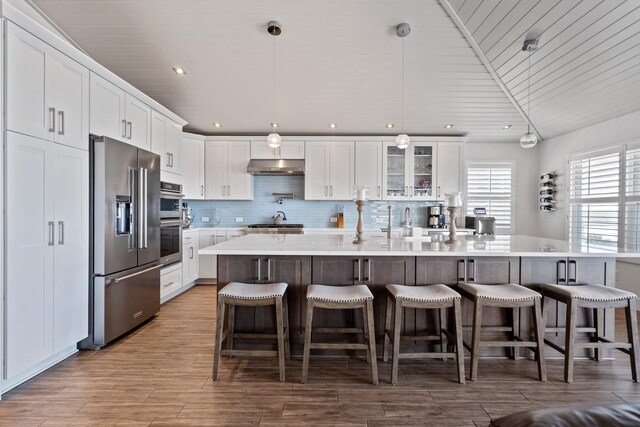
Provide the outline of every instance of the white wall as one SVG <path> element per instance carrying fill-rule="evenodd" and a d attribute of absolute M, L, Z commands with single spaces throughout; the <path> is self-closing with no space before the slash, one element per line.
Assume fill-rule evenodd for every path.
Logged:
<path fill-rule="evenodd" d="M 538 148 L 528 149 L 523 149 L 518 142 L 510 143 L 480 143 L 468 142 L 465 146 L 465 161 L 515 161 L 515 193 L 516 199 L 514 217 L 515 215 L 515 233 L 523 235 L 537 235 L 537 222 L 536 218 L 538 207 L 537 187 L 538 165 Z"/>

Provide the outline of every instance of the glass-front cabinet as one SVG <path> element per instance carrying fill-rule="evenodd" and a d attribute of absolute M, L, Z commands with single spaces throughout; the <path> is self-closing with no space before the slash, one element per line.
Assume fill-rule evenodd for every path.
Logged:
<path fill-rule="evenodd" d="M 436 200 L 436 195 L 434 191 L 436 171 L 436 143 L 413 143 L 406 149 L 399 149 L 394 142 L 384 142 L 384 193 L 387 200 Z"/>

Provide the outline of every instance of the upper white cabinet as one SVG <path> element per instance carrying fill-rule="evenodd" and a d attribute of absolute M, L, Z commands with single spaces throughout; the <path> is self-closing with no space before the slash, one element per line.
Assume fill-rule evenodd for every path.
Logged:
<path fill-rule="evenodd" d="M 206 199 L 253 200 L 253 176 L 247 173 L 247 166 L 250 159 L 250 141 L 205 141 L 205 191 Z"/>
<path fill-rule="evenodd" d="M 251 141 L 251 159 L 305 159 L 305 145 L 304 141 L 282 141 L 280 147 L 274 148 L 269 147 L 265 139 L 264 141 Z"/>
<path fill-rule="evenodd" d="M 152 140 L 151 151 L 161 156 L 161 170 L 179 175 L 181 175 L 180 160 L 181 150 L 180 150 L 182 131 L 181 126 L 160 113 L 152 111 L 152 127 L 151 132 Z"/>
<path fill-rule="evenodd" d="M 183 191 L 185 199 L 204 199 L 205 194 L 204 171 L 205 167 L 204 160 L 204 137 L 192 134 L 182 133 L 182 140 L 180 150 L 181 154 L 182 172 Z"/>
<path fill-rule="evenodd" d="M 95 73 L 91 73 L 90 94 L 90 133 L 97 135 L 102 135 L 117 139 L 147 150 L 151 150 L 151 117 L 152 111 L 150 107 Z"/>
<path fill-rule="evenodd" d="M 74 346 L 88 335 L 88 278 L 89 165 L 88 152 L 12 132 L 7 132 L 7 227 L 6 316 L 5 379 L 16 378 L 33 366 L 64 349 Z"/>
<path fill-rule="evenodd" d="M 388 200 L 436 200 L 434 189 L 436 172 L 436 143 L 413 143 L 406 149 L 399 149 L 393 142 L 384 142 L 383 147 L 383 190 L 384 198 Z"/>
<path fill-rule="evenodd" d="M 435 194 L 438 200 L 444 199 L 446 193 L 451 193 L 462 191 L 461 168 L 463 160 L 463 146 L 459 143 L 453 143 L 439 142 L 437 146 L 437 162 L 436 189 Z"/>
<path fill-rule="evenodd" d="M 351 199 L 354 182 L 354 142 L 311 142 L 305 145 L 305 200 L 346 200 Z"/>
<path fill-rule="evenodd" d="M 77 63 L 34 36 L 9 22 L 7 28 L 7 66 L 6 87 L 7 105 L 6 109 L 7 129 L 17 132 L 56 142 L 73 147 L 88 150 L 89 120 L 89 70 Z"/>
<path fill-rule="evenodd" d="M 355 143 L 355 185 L 358 186 L 368 185 L 370 190 L 370 200 L 382 200 L 382 142 L 369 142 L 363 141 Z"/>

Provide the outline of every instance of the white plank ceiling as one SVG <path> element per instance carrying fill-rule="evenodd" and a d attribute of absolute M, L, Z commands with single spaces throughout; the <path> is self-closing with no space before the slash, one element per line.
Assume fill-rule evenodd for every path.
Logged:
<path fill-rule="evenodd" d="M 640 109 L 640 0 L 532 0 L 526 1 L 504 0 L 450 0 L 449 3 L 515 99 L 526 109 L 527 99 L 527 71 L 528 55 L 520 50 L 525 38 L 540 37 L 540 49 L 531 54 L 531 110 L 530 119 L 544 138 L 555 136 Z"/>
<path fill-rule="evenodd" d="M 202 134 L 267 134 L 271 120 L 280 122 L 282 134 L 333 134 L 328 123 L 337 122 L 336 134 L 397 134 L 401 123 L 401 70 L 402 40 L 395 36 L 395 25 L 408 21 L 413 31 L 406 39 L 405 131 L 412 135 L 466 134 L 470 141 L 517 141 L 527 128 L 524 121 L 437 0 L 137 0 L 32 0 L 44 13 L 96 60 L 190 122 L 186 129 Z M 532 55 L 531 120 L 543 137 L 547 138 L 640 108 L 640 37 L 640 2 L 636 0 L 448 0 L 514 98 L 526 108 L 526 54 L 519 49 L 527 36 L 541 36 L 541 49 Z M 272 114 L 272 84 L 273 38 L 264 30 L 269 20 L 277 20 L 283 25 L 283 34 L 276 39 L 276 113 Z M 177 77 L 170 68 L 179 65 L 187 69 L 187 77 Z M 224 127 L 216 130 L 211 123 L 220 121 Z M 388 122 L 396 123 L 396 129 L 384 129 Z M 443 129 L 448 122 L 455 125 L 451 131 Z M 506 123 L 514 126 L 508 130 L 501 129 Z"/>

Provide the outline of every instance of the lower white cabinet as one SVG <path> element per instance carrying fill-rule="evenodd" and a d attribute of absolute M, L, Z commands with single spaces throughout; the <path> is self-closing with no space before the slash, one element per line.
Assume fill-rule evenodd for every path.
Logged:
<path fill-rule="evenodd" d="M 7 256 L 5 308 L 6 312 L 5 380 L 19 377 L 62 350 L 72 347 L 88 335 L 88 299 L 89 165 L 88 152 L 17 133 L 7 132 L 6 207 L 6 252 Z"/>
<path fill-rule="evenodd" d="M 198 257 L 198 232 L 194 230 L 188 230 L 183 235 L 183 243 L 182 266 L 182 285 L 186 286 L 195 281 L 199 278 L 198 264 L 199 266 Z"/>
<path fill-rule="evenodd" d="M 209 229 L 199 229 L 199 239 L 198 248 L 200 249 L 224 242 L 224 241 L 239 237 L 246 234 L 244 230 L 230 230 L 215 228 Z M 213 255 L 199 255 L 199 275 L 198 279 L 215 279 L 217 276 L 217 258 Z"/>
<path fill-rule="evenodd" d="M 164 303 L 170 295 L 182 288 L 182 263 L 174 263 L 169 266 L 164 268 L 161 270 L 160 287 L 160 295 L 161 303 Z"/>

